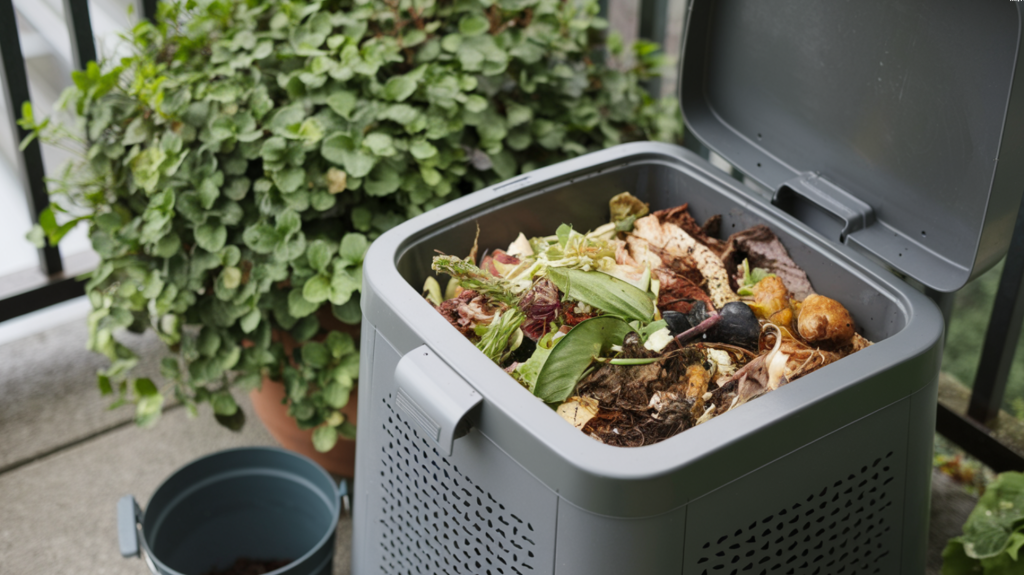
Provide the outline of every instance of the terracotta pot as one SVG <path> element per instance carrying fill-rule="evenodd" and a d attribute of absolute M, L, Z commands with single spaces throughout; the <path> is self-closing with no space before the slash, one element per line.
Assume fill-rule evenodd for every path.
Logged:
<path fill-rule="evenodd" d="M 287 404 L 283 402 L 287 394 L 284 384 L 264 377 L 262 382 L 261 389 L 252 391 L 250 395 L 254 410 L 264 426 L 284 448 L 308 456 L 334 475 L 350 478 L 354 477 L 355 453 L 355 441 L 340 438 L 333 449 L 323 454 L 314 448 L 312 442 L 312 429 L 306 430 L 299 429 L 297 423 L 288 413 Z M 352 335 L 358 347 L 361 326 L 344 324 L 334 317 L 327 305 L 316 312 L 322 329 L 340 331 Z M 282 343 L 289 358 L 293 351 L 297 344 L 287 331 L 275 329 L 272 336 L 274 340 Z M 349 402 L 341 411 L 351 423 L 356 424 L 357 392 L 354 388 L 351 393 Z M 322 341 L 326 335 L 323 331 L 314 340 Z"/>
<path fill-rule="evenodd" d="M 302 430 L 288 413 L 287 405 L 283 402 L 286 395 L 285 386 L 279 382 L 264 378 L 261 388 L 250 393 L 254 411 L 270 434 L 285 448 L 311 458 L 333 475 L 350 478 L 354 477 L 355 453 L 355 441 L 340 438 L 333 449 L 325 453 L 317 452 L 312 443 L 312 429 Z M 341 410 L 354 425 L 356 421 L 357 392 L 354 388 L 351 394 L 349 403 Z"/>

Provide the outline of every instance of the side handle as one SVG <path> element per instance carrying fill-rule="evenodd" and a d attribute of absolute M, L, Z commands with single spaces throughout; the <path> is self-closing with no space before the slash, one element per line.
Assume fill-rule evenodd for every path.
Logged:
<path fill-rule="evenodd" d="M 118 535 L 120 551 L 124 558 L 140 556 L 139 536 L 137 525 L 141 520 L 141 510 L 132 495 L 126 495 L 119 500 L 117 506 L 117 519 Z"/>
<path fill-rule="evenodd" d="M 434 353 L 428 346 L 424 345 L 411 351 L 400 360 L 395 370 L 396 392 L 395 405 L 399 413 L 437 446 L 440 453 L 445 456 L 451 456 L 455 439 L 465 434 L 468 426 L 466 416 L 483 401 L 478 392 Z"/>

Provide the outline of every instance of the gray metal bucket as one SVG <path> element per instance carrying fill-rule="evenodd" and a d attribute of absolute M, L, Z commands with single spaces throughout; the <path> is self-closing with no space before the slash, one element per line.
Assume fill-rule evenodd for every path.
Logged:
<path fill-rule="evenodd" d="M 140 556 L 140 545 L 150 570 L 156 575 L 202 575 L 232 566 L 240 557 L 251 560 L 289 560 L 288 564 L 269 572 L 274 575 L 327 575 L 331 572 L 335 546 L 335 535 L 342 499 L 347 496 L 347 486 L 343 481 L 340 489 L 323 469 L 306 457 L 277 448 L 251 447 L 218 452 L 192 462 L 171 475 L 156 491 L 143 513 L 130 494 L 118 502 L 118 527 L 121 552 L 124 557 Z"/>

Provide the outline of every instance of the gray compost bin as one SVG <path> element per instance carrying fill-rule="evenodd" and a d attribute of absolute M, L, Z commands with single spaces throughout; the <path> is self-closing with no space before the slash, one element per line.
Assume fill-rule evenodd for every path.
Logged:
<path fill-rule="evenodd" d="M 623 145 L 526 174 L 445 205 L 381 235 L 368 252 L 364 272 L 353 573 L 370 574 L 764 574 L 923 573 L 925 563 L 931 452 L 943 324 L 938 308 L 910 284 L 951 292 L 995 263 L 1006 250 L 1024 186 L 1024 74 L 1017 74 L 1021 12 L 1013 2 L 826 3 L 693 0 L 684 47 L 681 94 L 688 127 L 703 143 L 732 162 L 773 196 L 765 198 L 682 147 L 649 143 Z M 581 433 L 516 383 L 419 296 L 435 251 L 466 254 L 479 224 L 481 248 L 505 247 L 520 233 L 548 236 L 561 222 L 586 230 L 607 222 L 609 197 L 628 190 L 659 209 L 688 202 L 697 220 L 721 213 L 723 235 L 763 222 L 776 232 L 818 291 L 844 302 L 873 346 L 664 442 L 639 448 L 608 447 Z"/>

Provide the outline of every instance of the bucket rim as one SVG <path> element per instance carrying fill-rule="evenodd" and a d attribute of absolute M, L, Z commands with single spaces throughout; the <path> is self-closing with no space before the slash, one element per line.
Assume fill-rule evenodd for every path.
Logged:
<path fill-rule="evenodd" d="M 310 560 L 335 536 L 340 517 L 341 502 L 335 480 L 323 467 L 307 456 L 276 446 L 244 446 L 216 451 L 199 457 L 178 468 L 163 480 L 150 497 L 138 520 L 139 539 L 143 550 L 146 564 L 155 575 L 193 575 L 181 572 L 169 567 L 152 552 L 143 525 L 151 502 L 176 476 L 188 469 L 214 458 L 237 452 L 272 453 L 291 456 L 309 465 L 335 488 L 333 496 L 339 500 L 331 508 L 331 519 L 330 524 L 324 535 L 305 553 L 284 566 L 269 572 L 265 575 L 284 575 L 290 570 Z M 334 549 L 327 555 L 333 559 Z"/>

